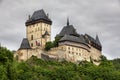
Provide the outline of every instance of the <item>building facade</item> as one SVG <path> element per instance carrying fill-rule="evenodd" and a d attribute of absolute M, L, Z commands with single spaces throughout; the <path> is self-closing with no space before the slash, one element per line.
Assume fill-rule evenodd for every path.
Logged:
<path fill-rule="evenodd" d="M 51 28 L 52 22 L 48 15 L 45 13 L 43 9 L 41 10 L 35 11 L 32 16 L 29 16 L 29 18 L 26 22 L 25 24 L 26 26 L 26 38 L 24 38 L 19 49 L 18 50 L 15 55 L 19 61 L 23 60 L 24 61 L 28 59 L 33 55 L 38 57 L 39 58 L 53 58 L 57 60 L 61 60 L 63 59 L 72 62 L 89 61 L 93 60 L 92 61 L 96 64 L 99 64 L 100 60 L 101 53 L 102 49 L 102 46 L 97 35 L 96 34 L 96 39 L 87 34 L 83 35 L 84 34 L 78 34 L 75 29 L 74 26 L 69 24 L 69 20 L 67 18 L 67 25 L 63 27 L 63 28 L 60 32 L 60 33 L 55 36 L 60 38 L 58 42 L 58 47 L 52 48 L 51 50 L 47 51 L 44 50 L 46 42 L 52 41 L 51 40 Z"/>
<path fill-rule="evenodd" d="M 29 18 L 26 22 L 26 36 L 30 44 L 31 48 L 38 48 L 36 47 L 44 48 L 44 47 L 46 43 L 46 42 L 51 41 L 51 26 L 52 22 L 49 18 L 49 16 L 45 14 L 44 10 L 43 9 L 41 10 L 35 11 L 31 17 L 29 14 Z"/>

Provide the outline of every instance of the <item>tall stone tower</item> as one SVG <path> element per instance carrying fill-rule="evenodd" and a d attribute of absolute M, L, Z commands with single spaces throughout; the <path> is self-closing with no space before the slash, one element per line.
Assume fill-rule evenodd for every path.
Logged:
<path fill-rule="evenodd" d="M 44 47 L 46 43 L 46 42 L 51 41 L 51 26 L 52 22 L 48 15 L 48 14 L 45 13 L 43 9 L 37 11 L 35 11 L 31 17 L 29 14 L 29 19 L 27 20 L 25 24 L 26 24 L 26 35 L 30 44 L 31 48 L 35 49 L 36 48 L 44 48 Z"/>

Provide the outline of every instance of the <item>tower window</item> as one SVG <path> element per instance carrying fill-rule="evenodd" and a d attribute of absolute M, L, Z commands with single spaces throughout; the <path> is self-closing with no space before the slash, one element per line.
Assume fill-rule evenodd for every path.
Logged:
<path fill-rule="evenodd" d="M 33 35 L 31 35 L 31 40 L 33 40 Z"/>
<path fill-rule="evenodd" d="M 70 50 L 70 47 L 67 48 Z"/>
<path fill-rule="evenodd" d="M 71 49 L 74 50 L 74 48 Z"/>
<path fill-rule="evenodd" d="M 33 43 L 31 43 L 31 47 L 33 47 Z"/>

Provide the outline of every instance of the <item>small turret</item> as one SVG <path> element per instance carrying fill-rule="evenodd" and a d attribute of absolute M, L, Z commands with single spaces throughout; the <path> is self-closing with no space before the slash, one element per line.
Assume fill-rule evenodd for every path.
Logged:
<path fill-rule="evenodd" d="M 67 18 L 67 26 L 69 26 L 69 18 Z"/>
<path fill-rule="evenodd" d="M 96 42 L 100 47 L 101 45 L 100 41 L 97 34 L 96 37 Z"/>

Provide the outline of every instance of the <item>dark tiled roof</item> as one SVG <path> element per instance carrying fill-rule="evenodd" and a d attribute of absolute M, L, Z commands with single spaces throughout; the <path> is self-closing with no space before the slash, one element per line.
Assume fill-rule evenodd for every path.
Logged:
<path fill-rule="evenodd" d="M 102 50 L 102 46 L 99 40 L 98 36 L 96 36 L 96 39 L 95 39 L 89 35 L 87 34 L 85 34 L 85 38 L 84 36 L 86 42 L 97 49 L 101 51 Z"/>
<path fill-rule="evenodd" d="M 97 34 L 96 37 L 96 42 L 100 47 L 101 45 L 100 41 Z"/>
<path fill-rule="evenodd" d="M 48 31 L 44 31 L 46 32 L 41 36 L 44 37 L 47 35 L 49 36 L 50 34 L 49 35 Z"/>
<path fill-rule="evenodd" d="M 87 41 L 88 42 L 89 41 L 93 43 L 99 45 L 97 46 L 102 46 L 98 37 L 97 35 L 96 38 L 97 39 L 95 39 L 89 35 L 87 34 L 84 35 L 87 36 L 86 42 Z"/>
<path fill-rule="evenodd" d="M 52 22 L 46 14 L 42 8 L 41 10 L 35 11 L 32 16 L 31 16 L 29 20 L 27 20 L 26 24 L 31 22 L 41 20 L 49 22 L 51 25 Z"/>
<path fill-rule="evenodd" d="M 77 36 L 68 35 L 64 35 L 64 37 L 63 37 L 59 40 L 60 42 L 63 41 L 72 41 L 73 42 L 86 44 L 82 36 L 76 37 Z"/>
<path fill-rule="evenodd" d="M 73 25 L 68 25 L 64 27 L 58 35 L 63 37 L 65 34 L 68 35 L 70 35 L 79 36 L 79 35 L 74 28 Z"/>
<path fill-rule="evenodd" d="M 24 38 L 22 41 L 21 45 L 19 49 L 19 50 L 22 49 L 31 49 L 29 42 L 27 38 Z"/>
<path fill-rule="evenodd" d="M 87 36 L 87 41 L 86 39 L 87 43 L 89 41 L 95 43 L 96 43 L 96 40 L 94 38 L 87 34 L 84 35 Z"/>

